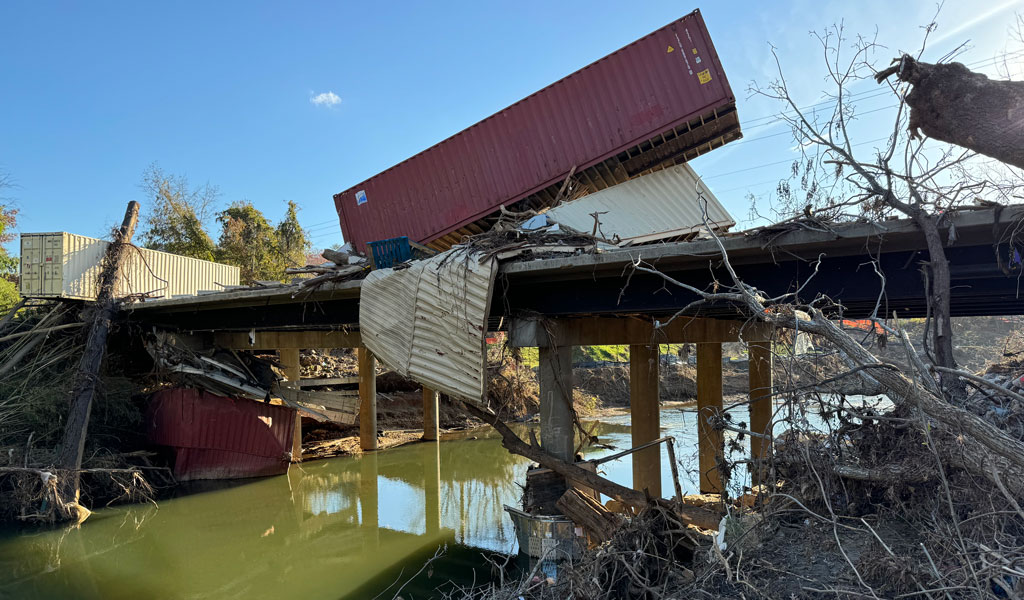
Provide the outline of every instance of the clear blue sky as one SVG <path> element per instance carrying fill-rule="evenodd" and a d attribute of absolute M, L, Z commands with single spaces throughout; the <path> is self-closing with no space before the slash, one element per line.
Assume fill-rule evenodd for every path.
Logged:
<path fill-rule="evenodd" d="M 800 103 L 814 103 L 824 87 L 820 48 L 808 33 L 843 19 L 850 32 L 874 33 L 896 54 L 919 47 L 921 29 L 936 10 L 933 2 L 836 1 L 756 2 L 474 2 L 39 2 L 14 0 L 0 4 L 0 166 L 18 185 L 2 193 L 21 210 L 19 229 L 24 232 L 64 230 L 101 237 L 119 220 L 129 199 L 143 200 L 138 184 L 145 166 L 155 161 L 167 172 L 186 175 L 195 185 L 208 182 L 221 188 L 223 204 L 246 198 L 275 220 L 283 214 L 286 200 L 295 200 L 318 248 L 341 240 L 331 196 L 445 138 L 567 74 L 697 8 L 702 11 L 736 96 L 746 139 L 693 161 L 692 165 L 741 223 L 748 217 L 747 192 L 768 193 L 789 168 L 792 141 L 781 126 L 756 120 L 780 109 L 763 98 L 747 98 L 750 81 L 767 82 L 775 75 L 768 43 L 776 44 Z M 1021 2 L 947 2 L 925 59 L 935 59 L 962 42 L 971 40 L 961 62 L 980 63 L 1015 45 L 1007 40 L 1007 28 Z M 891 97 L 864 100 L 862 112 L 893 105 Z M 336 104 L 312 102 L 317 97 L 339 100 Z M 887 111 L 872 114 L 888 122 Z"/>

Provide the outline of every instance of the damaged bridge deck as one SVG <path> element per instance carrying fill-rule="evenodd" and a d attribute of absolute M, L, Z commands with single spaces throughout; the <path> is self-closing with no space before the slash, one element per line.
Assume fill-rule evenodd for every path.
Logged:
<path fill-rule="evenodd" d="M 539 347 L 541 445 L 548 454 L 565 462 L 574 460 L 571 347 L 577 345 L 628 344 L 630 348 L 630 398 L 633 447 L 640 447 L 660 438 L 658 343 L 695 343 L 697 347 L 697 405 L 701 492 L 722 491 L 716 466 L 725 449 L 722 432 L 708 426 L 722 411 L 722 342 L 744 342 L 749 352 L 749 422 L 752 431 L 765 435 L 750 444 L 755 466 L 763 455 L 761 439 L 770 439 L 772 428 L 772 331 L 762 324 L 746 323 L 734 306 L 702 305 L 698 311 L 665 327 L 654 326 L 659 316 L 675 313 L 698 298 L 695 294 L 652 274 L 632 269 L 639 260 L 674 280 L 702 290 L 730 284 L 722 258 L 722 246 L 739 278 L 771 297 L 798 291 L 802 304 L 828 298 L 845 318 L 898 315 L 906 319 L 927 314 L 925 284 L 919 267 L 928 258 L 922 233 L 908 220 L 836 225 L 807 219 L 711 239 L 552 257 L 541 254 L 500 265 L 490 305 L 491 329 L 507 329 L 512 346 Z M 361 446 L 368 450 L 377 449 L 375 358 L 365 347 L 358 331 L 361 281 L 344 281 L 312 288 L 298 285 L 143 302 L 126 307 L 129 321 L 199 335 L 200 343 L 228 348 L 278 350 L 289 380 L 301 387 L 298 364 L 300 348 L 359 347 L 359 415 Z M 1021 255 L 1016 237 L 1024 216 L 1021 206 L 960 211 L 943 224 L 952 278 L 952 314 L 958 316 L 1024 314 L 1024 300 L 1019 293 Z M 661 493 L 660 451 L 648 447 L 633 455 L 633 487 L 659 497 Z M 424 438 L 437 440 L 438 393 L 424 386 Z M 296 447 L 301 447 L 301 431 L 296 429 Z M 750 476 L 755 483 L 759 476 L 754 466 Z"/>
<path fill-rule="evenodd" d="M 801 288 L 800 300 L 807 303 L 823 295 L 842 305 L 847 318 L 869 317 L 878 305 L 880 315 L 925 316 L 926 310 L 924 283 L 918 267 L 927 257 L 923 236 L 908 219 L 828 226 L 810 221 L 724 236 L 721 240 L 739 277 L 772 297 Z M 613 250 L 598 253 L 509 262 L 500 267 L 491 313 L 494 320 L 525 314 L 557 316 L 645 314 L 655 316 L 673 313 L 697 299 L 693 293 L 666 285 L 662 279 L 646 273 L 630 273 L 633 261 L 642 260 L 677 280 L 702 289 L 729 281 L 715 240 L 701 240 Z M 360 281 L 326 284 L 311 292 L 289 287 L 217 293 L 192 297 L 149 301 L 128 306 L 130 320 L 188 331 L 332 330 L 358 323 Z M 1020 258 L 1012 246 L 1024 210 L 1018 207 L 964 211 L 949 218 L 944 228 L 952 279 L 952 315 L 969 316 L 1024 314 L 1024 298 L 1019 293 Z M 735 308 L 728 306 L 705 306 L 699 316 L 736 318 Z"/>

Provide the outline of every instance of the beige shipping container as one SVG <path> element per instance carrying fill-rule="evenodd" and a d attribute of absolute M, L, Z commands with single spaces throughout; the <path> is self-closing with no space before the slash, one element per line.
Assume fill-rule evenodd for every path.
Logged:
<path fill-rule="evenodd" d="M 97 297 L 102 260 L 109 245 L 108 241 L 62 232 L 21 234 L 21 295 L 30 298 L 60 298 L 93 300 Z M 240 270 L 236 267 L 148 249 L 132 247 L 128 252 L 115 291 L 116 298 L 136 294 L 147 294 L 153 297 L 168 297 L 197 294 L 201 291 L 218 291 L 230 286 L 239 284 Z"/>

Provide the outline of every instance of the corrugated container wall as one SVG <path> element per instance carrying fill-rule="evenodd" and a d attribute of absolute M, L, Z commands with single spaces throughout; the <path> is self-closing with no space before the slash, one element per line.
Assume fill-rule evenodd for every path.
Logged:
<path fill-rule="evenodd" d="M 22 234 L 21 239 L 21 295 L 27 297 L 57 297 L 73 299 L 94 300 L 98 293 L 101 264 L 110 242 L 64 232 Z M 239 285 L 240 269 L 236 267 L 143 248 L 132 248 L 126 257 L 115 292 L 117 298 L 135 294 L 148 294 L 153 297 L 169 297 L 181 295 L 194 295 L 201 291 L 221 291 L 224 286 Z"/>
<path fill-rule="evenodd" d="M 707 227 L 722 232 L 735 225 L 735 221 L 712 193 L 699 183 L 699 179 L 689 165 L 681 164 L 652 173 L 560 205 L 547 211 L 547 219 L 579 231 L 590 232 L 595 225 L 595 212 L 599 215 L 599 233 L 607 239 L 617 239 L 620 245 L 637 244 L 663 240 L 678 239 L 697 233 Z"/>
<path fill-rule="evenodd" d="M 532 207 L 549 203 L 569 173 L 593 192 L 667 165 L 678 164 L 741 136 L 733 95 L 699 11 L 694 12 L 609 55 L 401 163 L 333 197 L 345 239 L 363 250 L 367 242 L 402 236 L 444 248 L 457 241 L 448 234 L 468 226 L 464 233 L 482 231 L 486 225 L 479 220 L 510 204 L 525 200 Z"/>

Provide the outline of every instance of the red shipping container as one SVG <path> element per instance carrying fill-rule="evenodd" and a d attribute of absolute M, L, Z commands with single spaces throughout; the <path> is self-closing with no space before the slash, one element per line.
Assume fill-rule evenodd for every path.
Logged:
<path fill-rule="evenodd" d="M 593 189 L 603 189 L 654 169 L 683 162 L 741 136 L 734 97 L 699 11 L 694 12 L 593 63 L 405 161 L 334 196 L 344 237 L 365 252 L 367 242 L 402 236 L 443 249 L 459 240 L 451 232 L 476 233 L 488 226 L 479 220 L 524 199 L 532 206 L 548 204 L 571 171 L 580 183 Z"/>
<path fill-rule="evenodd" d="M 150 441 L 155 444 L 173 447 L 176 455 L 174 473 L 179 481 L 202 479 L 229 479 L 283 474 L 288 471 L 296 411 L 288 407 L 241 399 L 226 398 L 195 389 L 177 388 L 157 392 L 151 397 L 148 413 Z"/>

